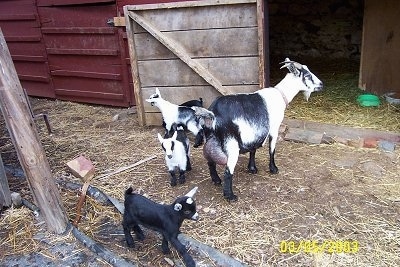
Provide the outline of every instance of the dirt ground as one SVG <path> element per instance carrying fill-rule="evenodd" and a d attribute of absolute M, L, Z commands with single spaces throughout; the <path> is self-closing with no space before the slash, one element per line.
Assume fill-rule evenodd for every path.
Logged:
<path fill-rule="evenodd" d="M 181 229 L 186 235 L 215 248 L 250 266 L 400 266 L 400 149 L 390 152 L 374 149 L 359 149 L 338 144 L 326 145 L 311 145 L 280 140 L 277 145 L 276 162 L 280 170 L 279 174 L 271 175 L 268 171 L 268 152 L 266 147 L 257 152 L 256 159 L 259 172 L 255 174 L 247 173 L 247 155 L 241 155 L 234 174 L 234 191 L 238 197 L 238 202 L 229 203 L 222 197 L 222 187 L 214 186 L 211 182 L 201 148 L 191 148 L 191 155 L 193 170 L 188 173 L 186 184 L 170 187 L 162 149 L 155 135 L 163 130 L 159 127 L 140 127 L 134 115 L 123 109 L 31 98 L 31 103 L 35 113 L 48 112 L 54 132 L 50 137 L 42 120 L 37 120 L 39 134 L 55 178 L 82 183 L 68 172 L 64 163 L 82 154 L 95 163 L 97 177 L 152 156 L 157 157 L 129 170 L 106 178 L 93 178 L 92 185 L 113 197 L 123 201 L 124 190 L 130 186 L 158 202 L 169 203 L 195 186 L 200 187 L 196 199 L 200 216 L 199 222 L 185 221 Z M 46 232 L 44 227 L 26 207 L 18 209 L 8 209 L 0 214 L 0 265 L 15 266 L 22 263 L 14 260 L 24 258 L 30 265 L 109 266 L 106 262 L 99 259 L 76 241 L 72 235 L 58 236 Z M 146 231 L 146 240 L 137 242 L 136 250 L 126 248 L 121 225 L 121 216 L 115 208 L 99 204 L 89 197 L 84 207 L 84 216 L 79 226 L 80 230 L 116 254 L 141 266 L 169 266 L 165 257 L 180 262 L 175 250 L 171 255 L 162 255 L 160 248 L 161 240 L 154 232 Z M 2 126 L 1 151 L 3 160 L 8 169 L 18 169 L 17 158 L 11 142 L 7 137 L 4 122 Z M 73 221 L 79 192 L 60 187 L 60 191 L 68 217 Z M 24 198 L 32 201 L 27 183 L 15 173 L 9 177 L 11 190 L 20 192 Z M 212 260 L 198 257 L 198 266 L 215 266 Z M 33 255 L 40 256 L 44 261 L 38 263 Z"/>

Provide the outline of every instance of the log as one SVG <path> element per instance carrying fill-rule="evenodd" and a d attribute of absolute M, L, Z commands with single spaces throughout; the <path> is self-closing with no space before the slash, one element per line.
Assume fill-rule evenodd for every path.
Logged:
<path fill-rule="evenodd" d="M 2 113 L 18 156 L 21 166 L 25 173 L 34 201 L 41 211 L 49 231 L 59 234 L 65 232 L 68 220 L 61 199 L 58 189 L 52 175 L 49 163 L 47 159 L 32 117 L 25 96 L 3 35 L 0 29 L 0 102 Z"/>
<path fill-rule="evenodd" d="M 93 252 L 99 256 L 113 266 L 122 267 L 134 267 L 138 266 L 135 263 L 129 262 L 113 253 L 100 244 L 96 242 L 81 232 L 75 227 L 71 225 L 73 235 L 88 248 Z"/>

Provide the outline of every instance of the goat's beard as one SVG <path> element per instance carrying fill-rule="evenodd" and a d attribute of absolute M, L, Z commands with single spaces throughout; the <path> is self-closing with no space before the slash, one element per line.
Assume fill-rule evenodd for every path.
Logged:
<path fill-rule="evenodd" d="M 309 100 L 311 93 L 310 91 L 303 91 L 304 96 L 307 102 Z"/>

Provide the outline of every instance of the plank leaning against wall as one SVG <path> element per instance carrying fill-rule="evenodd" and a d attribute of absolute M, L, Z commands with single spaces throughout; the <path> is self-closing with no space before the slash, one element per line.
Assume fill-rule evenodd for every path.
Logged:
<path fill-rule="evenodd" d="M 0 102 L 1 110 L 21 165 L 24 171 L 35 202 L 40 209 L 40 214 L 44 217 L 48 230 L 60 234 L 66 231 L 67 225 L 67 218 L 58 189 L 52 176 L 51 170 L 32 118 L 30 114 L 26 100 L 6 43 L 2 32 L 0 28 Z"/>

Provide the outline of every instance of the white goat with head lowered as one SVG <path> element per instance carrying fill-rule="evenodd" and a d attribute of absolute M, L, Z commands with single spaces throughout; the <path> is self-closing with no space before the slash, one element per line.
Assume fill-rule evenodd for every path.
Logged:
<path fill-rule="evenodd" d="M 149 97 L 146 101 L 155 106 L 158 107 L 162 114 L 163 120 L 167 134 L 170 134 L 173 124 L 182 125 L 196 136 L 194 147 L 200 146 L 203 142 L 203 134 L 202 127 L 198 123 L 195 116 L 194 111 L 191 107 L 185 106 L 179 106 L 168 101 L 163 99 L 160 92 L 158 88 L 156 88 L 156 92 Z M 199 103 L 193 103 L 193 101 L 186 102 L 186 104 L 190 102 L 195 105 L 202 105 L 202 99 L 198 100 L 200 101 L 195 101 Z"/>
<path fill-rule="evenodd" d="M 286 58 L 281 68 L 288 67 L 289 73 L 275 87 L 265 88 L 249 94 L 238 94 L 222 96 L 215 100 L 208 109 L 193 107 L 206 136 L 206 142 L 203 147 L 203 153 L 208 163 L 211 179 L 216 184 L 221 184 L 221 180 L 216 170 L 216 164 L 226 165 L 224 176 L 224 185 L 223 189 L 224 197 L 229 200 L 236 200 L 237 196 L 233 194 L 232 183 L 233 172 L 240 154 L 250 152 L 248 167 L 249 172 L 254 173 L 258 172 L 255 162 L 256 149 L 264 145 L 268 139 L 269 145 L 269 154 L 270 158 L 269 169 L 272 174 L 279 173 L 274 160 L 275 148 L 278 137 L 280 125 L 283 121 L 285 108 L 298 92 L 303 91 L 307 100 L 312 92 L 322 90 L 323 84 L 306 66 Z"/>

